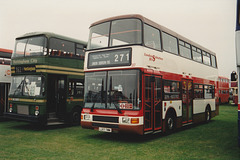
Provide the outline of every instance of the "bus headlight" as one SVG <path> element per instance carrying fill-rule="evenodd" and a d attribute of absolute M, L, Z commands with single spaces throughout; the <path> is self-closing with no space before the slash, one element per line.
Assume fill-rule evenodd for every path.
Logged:
<path fill-rule="evenodd" d="M 88 114 L 84 115 L 84 120 L 90 120 L 90 116 L 91 115 Z"/>
<path fill-rule="evenodd" d="M 35 116 L 38 116 L 39 115 L 39 111 L 35 111 Z"/>
<path fill-rule="evenodd" d="M 39 106 L 35 106 L 35 116 L 38 116 L 39 114 Z"/>
<path fill-rule="evenodd" d="M 122 117 L 122 123 L 129 123 L 129 117 Z"/>
<path fill-rule="evenodd" d="M 12 112 L 13 111 L 12 107 L 12 104 L 10 102 L 9 107 L 9 112 Z"/>

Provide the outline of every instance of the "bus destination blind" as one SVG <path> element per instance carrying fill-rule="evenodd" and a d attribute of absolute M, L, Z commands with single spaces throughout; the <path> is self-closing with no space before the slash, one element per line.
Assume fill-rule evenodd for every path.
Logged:
<path fill-rule="evenodd" d="M 89 53 L 88 60 L 88 68 L 95 68 L 108 67 L 125 66 L 130 66 L 131 64 L 131 48 L 125 48 L 127 49 L 113 50 L 107 51 L 95 52 Z"/>

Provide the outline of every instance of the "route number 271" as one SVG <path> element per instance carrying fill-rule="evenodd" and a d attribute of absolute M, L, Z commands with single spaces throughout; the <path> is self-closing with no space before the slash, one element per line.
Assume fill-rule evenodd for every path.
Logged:
<path fill-rule="evenodd" d="M 117 62 L 120 62 L 129 61 L 129 54 L 128 53 L 126 54 L 115 54 L 115 60 L 113 61 Z"/>

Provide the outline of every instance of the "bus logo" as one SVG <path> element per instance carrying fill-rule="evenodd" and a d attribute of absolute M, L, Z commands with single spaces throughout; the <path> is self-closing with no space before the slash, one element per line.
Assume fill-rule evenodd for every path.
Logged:
<path fill-rule="evenodd" d="M 11 75 L 11 71 L 10 70 L 6 70 L 6 72 L 5 72 L 7 76 L 10 76 Z"/>
<path fill-rule="evenodd" d="M 153 63 L 156 59 L 160 60 L 163 60 L 163 58 L 153 55 L 145 53 L 144 52 L 144 56 L 149 57 L 149 61 L 153 61 Z"/>
<path fill-rule="evenodd" d="M 133 104 L 131 103 L 119 103 L 119 108 L 122 109 L 133 109 Z"/>

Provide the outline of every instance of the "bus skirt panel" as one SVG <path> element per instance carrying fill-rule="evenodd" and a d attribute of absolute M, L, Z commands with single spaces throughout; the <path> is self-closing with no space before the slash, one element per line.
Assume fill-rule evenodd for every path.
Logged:
<path fill-rule="evenodd" d="M 47 118 L 47 116 L 38 116 L 24 115 L 12 113 L 5 112 L 4 115 L 5 118 L 13 119 L 14 120 L 18 120 L 22 121 L 29 122 L 37 123 L 45 121 Z"/>

